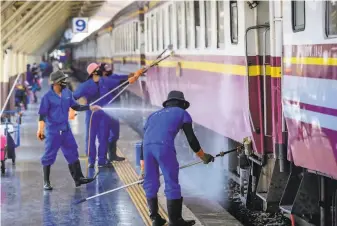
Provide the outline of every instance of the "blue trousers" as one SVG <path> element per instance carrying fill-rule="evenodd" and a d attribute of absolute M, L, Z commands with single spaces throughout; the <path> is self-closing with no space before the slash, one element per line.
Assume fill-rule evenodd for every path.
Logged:
<path fill-rule="evenodd" d="M 106 164 L 107 160 L 108 139 L 109 135 L 109 124 L 107 120 L 108 119 L 106 114 L 102 111 L 98 111 L 94 113 L 93 113 L 91 121 L 91 127 L 90 125 L 91 111 L 87 111 L 86 116 L 86 149 L 86 153 L 89 157 L 89 164 L 95 164 L 96 156 L 97 153 L 96 148 L 96 139 L 97 137 L 99 142 L 98 153 L 98 165 L 102 165 Z"/>
<path fill-rule="evenodd" d="M 51 165 L 55 162 L 58 150 L 61 148 L 62 151 L 64 156 L 68 163 L 69 164 L 71 164 L 75 162 L 79 158 L 78 151 L 78 147 L 77 145 L 74 137 L 71 130 L 70 129 L 68 130 L 63 132 L 57 131 L 48 131 L 48 129 L 46 133 L 45 144 L 45 152 L 41 159 L 42 166 L 46 166 Z"/>
<path fill-rule="evenodd" d="M 181 198 L 181 188 L 179 184 L 179 164 L 176 157 L 176 152 L 174 147 L 168 147 L 164 145 L 156 144 L 149 145 L 143 145 L 144 157 L 144 168 L 145 174 L 143 187 L 146 194 L 146 197 L 150 199 L 156 197 L 160 186 L 160 182 L 159 177 L 160 176 L 159 169 L 160 168 L 163 174 L 165 183 L 165 189 L 164 191 L 166 196 L 169 200 Z"/>

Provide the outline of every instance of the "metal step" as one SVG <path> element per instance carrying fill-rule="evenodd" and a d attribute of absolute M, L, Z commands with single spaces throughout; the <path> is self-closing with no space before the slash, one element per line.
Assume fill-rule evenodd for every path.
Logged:
<path fill-rule="evenodd" d="M 266 202 L 267 198 L 268 192 L 259 192 L 255 194 L 260 198 L 265 202 Z"/>
<path fill-rule="evenodd" d="M 282 205 L 284 206 L 280 206 L 281 211 L 285 212 L 289 214 L 291 214 L 291 212 L 293 205 Z"/>

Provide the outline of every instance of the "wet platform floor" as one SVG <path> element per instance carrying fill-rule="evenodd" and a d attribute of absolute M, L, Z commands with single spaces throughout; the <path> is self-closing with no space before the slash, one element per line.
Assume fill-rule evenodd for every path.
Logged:
<path fill-rule="evenodd" d="M 143 189 L 139 186 L 134 186 L 128 189 L 115 192 L 88 201 L 79 205 L 74 204 L 74 201 L 113 189 L 128 183 L 136 181 L 139 168 L 136 163 L 134 146 L 142 138 L 128 124 L 125 120 L 121 120 L 121 135 L 118 143 L 119 155 L 123 155 L 127 158 L 125 162 L 114 164 L 114 169 L 107 169 L 101 170 L 96 180 L 89 184 L 76 188 L 69 172 L 68 166 L 60 150 L 57 159 L 51 170 L 51 181 L 54 191 L 43 191 L 43 174 L 40 159 L 43 153 L 43 144 L 36 139 L 38 105 L 30 105 L 30 109 L 25 113 L 21 130 L 21 145 L 17 150 L 17 165 L 12 167 L 10 159 L 6 161 L 6 174 L 1 177 L 1 225 L 7 226 L 22 225 L 105 225 L 137 226 L 150 225 L 150 221 Z M 180 181 L 184 198 L 183 215 L 185 219 L 196 219 L 196 226 L 206 225 L 237 226 L 243 225 L 215 202 L 208 200 L 207 194 L 193 185 L 191 175 L 196 174 L 196 169 L 207 170 L 202 164 L 191 169 L 180 172 Z M 96 169 L 88 169 L 84 149 L 84 113 L 80 113 L 71 123 L 73 133 L 78 144 L 82 168 L 84 175 L 94 176 Z M 166 200 L 163 194 L 164 185 L 160 187 L 159 195 L 159 211 L 162 216 L 167 219 Z M 194 156 L 188 159 L 193 162 L 199 160 Z M 200 180 L 197 176 L 194 180 Z"/>
<path fill-rule="evenodd" d="M 61 225 L 86 225 L 105 226 L 109 225 L 114 226 L 143 226 L 145 224 L 126 190 L 122 190 L 99 197 L 78 205 L 73 203 L 74 201 L 124 185 L 114 169 L 105 169 L 101 170 L 95 181 L 87 185 L 76 188 L 73 180 L 69 172 L 67 163 L 63 156 L 61 151 L 59 151 L 56 162 L 51 168 L 51 173 L 50 177 L 52 185 L 55 188 L 51 191 L 43 191 L 43 173 L 40 161 L 43 151 L 43 143 L 36 139 L 38 105 L 30 105 L 29 110 L 25 113 L 21 130 L 21 146 L 16 149 L 16 166 L 12 166 L 11 160 L 6 160 L 6 170 L 5 174 L 1 176 L 1 226 L 7 226 L 42 225 L 46 226 Z M 78 142 L 80 154 L 84 154 L 83 148 L 84 138 L 84 125 L 80 122 L 84 122 L 84 114 L 80 114 L 76 121 L 71 123 L 75 137 Z M 81 164 L 83 173 L 91 176 L 95 174 L 95 169 L 87 169 L 87 161 L 82 157 Z"/>

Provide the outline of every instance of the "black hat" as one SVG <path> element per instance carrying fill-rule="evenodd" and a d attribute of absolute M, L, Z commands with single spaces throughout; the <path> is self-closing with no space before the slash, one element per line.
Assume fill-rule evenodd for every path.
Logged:
<path fill-rule="evenodd" d="M 187 109 L 190 105 L 190 103 L 189 102 L 185 100 L 183 92 L 178 91 L 174 90 L 172 92 L 171 90 L 169 94 L 168 95 L 167 100 L 163 102 L 163 107 L 166 107 L 167 103 L 172 100 L 177 100 L 185 105 L 185 109 Z"/>
<path fill-rule="evenodd" d="M 53 84 L 55 84 L 61 81 L 62 80 L 67 78 L 68 76 L 65 74 L 60 70 L 56 71 L 50 74 L 50 82 Z"/>

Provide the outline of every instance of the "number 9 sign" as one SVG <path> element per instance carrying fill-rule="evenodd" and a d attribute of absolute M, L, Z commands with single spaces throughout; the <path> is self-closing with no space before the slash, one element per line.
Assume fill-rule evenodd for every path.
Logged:
<path fill-rule="evenodd" d="M 77 17 L 72 19 L 72 23 L 73 33 L 87 33 L 88 31 L 88 18 L 81 17 Z"/>

